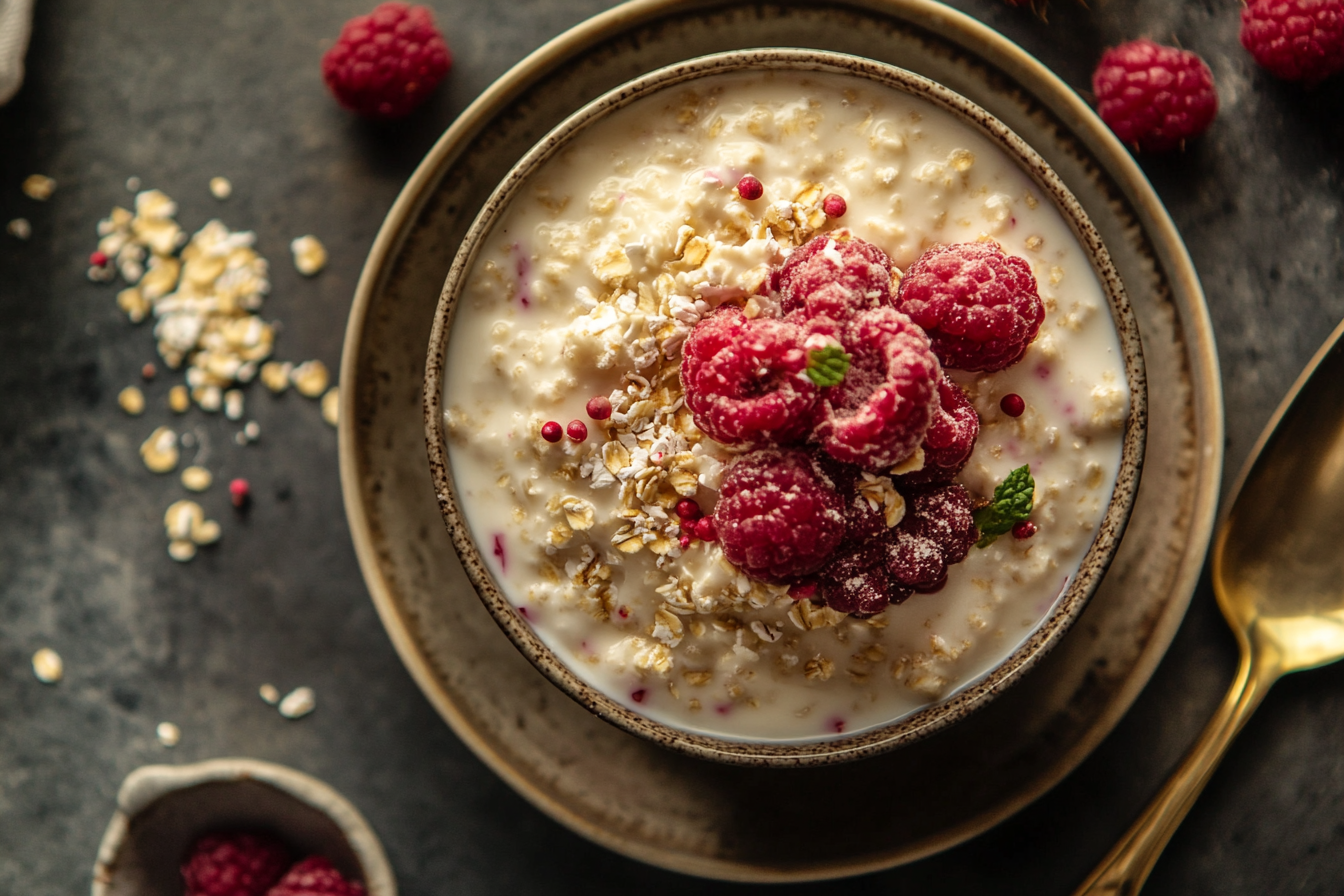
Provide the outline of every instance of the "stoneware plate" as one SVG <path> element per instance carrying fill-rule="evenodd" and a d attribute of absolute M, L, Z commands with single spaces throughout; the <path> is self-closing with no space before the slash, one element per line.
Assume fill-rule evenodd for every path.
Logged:
<path fill-rule="evenodd" d="M 907 862 L 960 843 L 1022 808 L 1073 769 L 1113 727 L 1148 679 L 1176 631 L 1201 568 L 1213 522 L 1222 458 L 1221 396 L 1211 329 L 1194 269 L 1166 212 L 1129 154 L 1072 90 L 1005 38 L 963 15 L 927 0 L 785 0 L 769 4 L 719 0 L 637 0 L 589 20 L 540 49 L 492 86 L 450 128 L 411 178 L 375 242 L 352 307 L 342 364 L 341 468 L 346 507 L 364 575 L 389 635 L 426 695 L 463 740 L 522 795 L 563 824 L 626 855 L 687 873 L 741 880 L 806 880 L 854 874 Z M 1138 321 L 1151 395 L 1146 461 L 1132 520 L 1106 579 L 1067 638 L 1021 682 L 979 713 L 923 741 L 869 760 L 808 769 L 739 768 L 674 754 L 607 724 L 562 694 L 517 651 L 476 597 L 441 522 L 424 452 L 421 394 L 428 336 L 441 285 L 467 229 L 493 188 L 531 146 L 572 111 L 621 83 L 676 61 L 752 46 L 789 46 L 839 51 L 892 63 L 943 84 L 989 111 L 1043 155 L 1088 213 L 1120 273 Z M 817 828 L 815 818 L 844 815 L 845 830 Z M 920 806 L 919 813 L 885 811 L 897 803 Z M 804 849 L 795 834 L 810 830 Z"/>
<path fill-rule="evenodd" d="M 609 722 L 656 743 L 701 758 L 758 766 L 819 765 L 871 756 L 927 736 L 977 710 L 1023 676 L 1054 647 L 1082 611 L 1099 584 L 1115 552 L 1136 496 L 1146 422 L 1146 390 L 1138 329 L 1117 273 L 1091 221 L 1047 163 L 1018 137 L 981 108 L 936 83 L 900 68 L 849 55 L 801 50 L 763 49 L 717 54 L 670 66 L 621 86 L 562 123 L 525 156 L 490 197 L 465 238 L 444 285 L 430 336 L 424 390 L 425 423 L 429 462 L 441 512 L 467 574 L 497 623 L 537 668 L 565 692 Z M 983 136 L 1021 167 L 1068 223 L 1098 274 L 1119 338 L 1131 397 L 1121 460 L 1112 496 L 1093 542 L 1062 595 L 1018 648 L 987 672 L 960 684 L 942 699 L 876 728 L 824 741 L 758 743 L 689 732 L 656 721 L 620 703 L 583 680 L 543 642 L 502 591 L 462 515 L 450 465 L 443 419 L 444 361 L 457 305 L 479 252 L 515 199 L 548 160 L 571 149 L 588 129 L 633 102 L 723 74 L 744 72 L 839 74 L 865 85 L 879 85 L 927 102 Z"/>
<path fill-rule="evenodd" d="M 93 876 L 92 896 L 180 896 L 183 889 L 179 866 L 195 839 L 212 831 L 259 830 L 275 833 L 290 846 L 295 862 L 311 854 L 324 855 L 344 876 L 363 882 L 369 896 L 397 896 L 396 882 L 379 840 L 358 810 L 329 785 L 286 766 L 244 758 L 224 758 L 180 766 L 159 765 L 143 766 L 127 776 L 118 793 L 116 811 L 101 842 Z"/>

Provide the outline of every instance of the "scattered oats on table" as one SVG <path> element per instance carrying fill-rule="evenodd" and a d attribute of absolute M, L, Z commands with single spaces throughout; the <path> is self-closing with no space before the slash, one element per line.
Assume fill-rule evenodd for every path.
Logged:
<path fill-rule="evenodd" d="M 41 683 L 52 684 L 59 682 L 63 677 L 64 669 L 62 657 L 55 651 L 49 648 L 41 648 L 35 652 L 32 658 L 32 668 L 35 676 Z"/>
<path fill-rule="evenodd" d="M 122 410 L 130 416 L 139 416 L 145 410 L 145 400 L 143 392 L 137 386 L 127 386 L 118 395 L 118 403 Z"/>
<path fill-rule="evenodd" d="M 22 191 L 29 197 L 35 200 L 42 201 L 49 199 L 56 189 L 57 183 L 54 179 L 48 176 L 39 174 L 34 174 L 27 177 L 23 182 L 21 186 Z"/>
<path fill-rule="evenodd" d="M 278 707 L 281 715 L 289 719 L 297 719 L 307 715 L 314 711 L 316 703 L 315 698 L 315 693 L 311 687 L 304 686 L 294 689 L 281 700 Z"/>
<path fill-rule="evenodd" d="M 175 469 L 180 457 L 177 434 L 169 427 L 159 427 L 153 431 L 141 446 L 140 451 L 144 464 L 151 472 L 166 473 Z"/>
<path fill-rule="evenodd" d="M 161 744 L 166 747 L 172 747 L 178 744 L 181 738 L 181 732 L 179 727 L 173 723 L 169 722 L 160 722 L 156 728 L 156 737 Z"/>
<path fill-rule="evenodd" d="M 213 482 L 213 476 L 207 468 L 201 466 L 193 465 L 184 469 L 181 475 L 181 480 L 184 487 L 193 492 L 205 492 Z"/>
<path fill-rule="evenodd" d="M 232 184 L 228 179 L 221 176 L 215 176 L 209 182 L 209 189 L 213 197 L 221 201 L 229 198 L 232 192 Z"/>
<path fill-rule="evenodd" d="M 333 427 L 338 425 L 339 417 L 339 387 L 333 385 L 321 398 L 321 412 L 324 420 Z"/>
<path fill-rule="evenodd" d="M 19 240 L 26 240 L 30 238 L 32 231 L 30 222 L 24 218 L 15 218 L 9 222 L 6 229 L 9 234 Z"/>
<path fill-rule="evenodd" d="M 261 699 L 266 703 L 270 705 L 275 705 L 279 703 L 281 696 L 277 688 L 273 685 L 269 683 L 264 683 L 259 687 L 258 692 Z"/>
<path fill-rule="evenodd" d="M 315 236 L 305 235 L 295 239 L 290 243 L 296 269 L 304 276 L 313 276 L 322 270 L 328 260 L 328 256 L 324 246 Z"/>

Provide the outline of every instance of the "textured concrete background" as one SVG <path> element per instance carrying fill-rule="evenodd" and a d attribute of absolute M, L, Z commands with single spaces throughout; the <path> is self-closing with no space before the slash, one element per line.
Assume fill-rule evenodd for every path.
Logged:
<path fill-rule="evenodd" d="M 286 763 L 320 776 L 350 796 L 382 835 L 405 894 L 742 892 L 748 887 L 708 883 L 645 867 L 593 846 L 544 818 L 487 771 L 447 729 L 404 672 L 377 620 L 356 566 L 338 495 L 335 436 L 310 400 L 250 389 L 248 415 L 262 424 L 261 442 L 237 449 L 226 421 L 193 411 L 187 421 L 209 437 L 217 479 L 248 476 L 257 496 L 249 515 L 234 516 L 220 483 L 201 502 L 226 528 L 222 542 L 185 566 L 167 559 L 160 515 L 181 492 L 175 477 L 153 477 L 138 461 L 138 443 L 160 421 L 168 376 L 147 387 L 151 410 L 137 420 L 119 412 L 114 397 L 155 354 L 147 325 L 131 327 L 114 305 L 115 290 L 84 279 L 96 221 L 131 198 L 122 185 L 131 174 L 175 197 L 189 232 L 216 215 L 235 229 L 255 229 L 275 283 L 263 313 L 284 322 L 277 355 L 337 364 L 347 308 L 366 250 L 401 184 L 436 136 L 489 82 L 543 41 L 609 5 L 601 0 L 431 0 L 457 58 L 453 74 L 424 111 L 397 127 L 371 128 L 343 114 L 325 94 L 317 68 L 321 50 L 366 0 L 317 3 L 41 0 L 24 91 L 0 113 L 0 223 L 22 215 L 35 227 L 27 243 L 0 234 L 0 893 L 33 896 L 82 892 L 121 778 L 142 763 L 245 754 Z M 1212 65 L 1223 105 L 1212 131 L 1181 156 L 1141 160 L 1185 237 L 1208 292 L 1227 392 L 1228 483 L 1283 392 L 1344 311 L 1344 77 L 1308 93 L 1259 73 L 1238 45 L 1235 1 L 1110 0 L 1093 8 L 1055 0 L 1047 23 L 995 0 L 963 0 L 955 4 L 1008 34 L 1082 91 L 1101 47 L 1143 34 L 1198 50 Z M 860 880 L 786 889 L 822 893 L 1067 894 L 1129 823 L 1193 739 L 1233 676 L 1236 651 L 1205 584 L 1154 680 L 1110 739 L 1053 792 L 996 830 L 944 855 Z M 1271 694 L 1164 855 L 1147 894 L 1340 894 L 1344 882 L 1344 667 L 1286 679 Z M 260 682 L 316 687 L 318 711 L 288 723 L 255 697 Z M 333 253 L 328 269 L 304 281 L 289 264 L 288 240 L 312 231 Z M 34 681 L 28 659 L 39 646 L 52 646 L 66 658 L 67 678 L 54 688 Z M 33 171 L 57 177 L 60 189 L 45 205 L 25 198 L 17 185 Z M 170 752 L 153 739 L 160 720 L 180 724 L 183 742 Z M 205 189 L 212 175 L 231 177 L 235 196 L 220 204 Z"/>

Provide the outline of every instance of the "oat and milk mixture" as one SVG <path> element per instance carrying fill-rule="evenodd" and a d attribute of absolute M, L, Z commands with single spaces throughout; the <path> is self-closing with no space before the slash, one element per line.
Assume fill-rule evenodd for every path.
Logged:
<path fill-rule="evenodd" d="M 1123 363 L 1103 290 L 1065 221 L 1023 172 L 990 142 L 940 109 L 894 90 L 836 75 L 719 75 L 643 99 L 590 128 L 526 184 L 482 247 L 457 310 L 448 352 L 444 405 L 454 482 L 475 539 L 507 595 L 544 641 L 587 682 L 656 721 L 719 736 L 765 740 L 823 740 L 889 722 L 964 687 L 1010 654 L 1053 607 L 1092 540 L 1113 490 L 1128 402 Z M 1023 464 L 1035 478 L 1034 538 L 1001 537 L 949 568 L 945 585 L 865 617 L 838 612 L 799 588 L 756 580 L 726 561 L 720 542 L 699 538 L 677 513 L 686 499 L 711 515 L 725 471 L 744 449 L 710 440 L 692 421 L 679 376 L 683 344 L 701 320 L 718 312 L 754 319 L 781 315 L 770 275 L 798 246 L 840 229 L 885 251 L 900 277 L 930 246 L 991 241 L 1028 262 L 1045 309 L 1044 322 L 1019 363 L 990 375 L 947 369 L 979 415 L 979 436 L 957 482 L 982 500 Z M 868 473 L 856 488 L 892 526 L 906 505 L 892 476 Z M 751 198 L 744 174 L 759 180 L 764 195 Z"/>

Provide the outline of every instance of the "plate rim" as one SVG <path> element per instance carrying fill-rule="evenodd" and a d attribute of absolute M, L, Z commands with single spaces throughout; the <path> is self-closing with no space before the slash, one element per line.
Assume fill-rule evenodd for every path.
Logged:
<path fill-rule="evenodd" d="M 371 535 L 370 519 L 358 486 L 355 389 L 341 389 L 338 446 L 343 501 L 360 568 L 381 621 L 404 665 L 425 696 L 474 755 L 529 802 L 566 827 L 618 853 L 671 870 L 728 880 L 809 881 L 874 871 L 920 859 L 955 846 L 1003 821 L 1054 787 L 1089 755 L 1126 713 L 1163 658 L 1182 619 L 1199 578 L 1215 521 L 1224 452 L 1221 378 L 1207 303 L 1190 255 L 1165 207 L 1130 153 L 1066 83 L 1009 38 L 965 14 L 931 0 L 835 0 L 830 5 L 865 10 L 921 28 L 963 47 L 1023 85 L 1041 84 L 1032 96 L 1048 107 L 1104 166 L 1149 237 L 1173 292 L 1189 300 L 1172 303 L 1177 312 L 1192 383 L 1192 417 L 1197 430 L 1207 435 L 1197 446 L 1187 543 L 1173 574 L 1169 600 L 1153 627 L 1148 649 L 1139 655 L 1126 679 L 1088 730 L 1044 773 L 999 806 L 925 840 L 908 845 L 902 852 L 788 869 L 667 851 L 619 836 L 573 812 L 566 804 L 535 787 L 475 730 L 435 677 L 398 609 Z M 630 0 L 570 27 L 522 59 L 482 92 L 438 138 L 398 195 L 379 230 L 357 284 L 347 323 L 340 369 L 342 383 L 353 384 L 365 321 L 409 226 L 447 166 L 496 111 L 574 53 L 665 16 L 701 8 L 749 6 L 749 0 Z"/>

